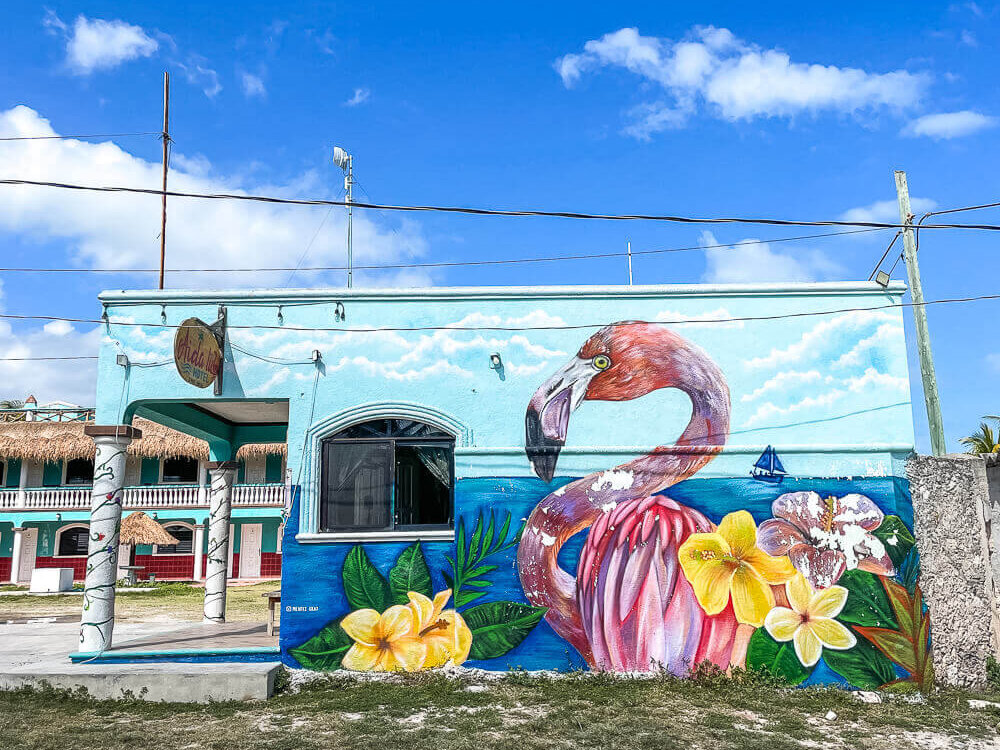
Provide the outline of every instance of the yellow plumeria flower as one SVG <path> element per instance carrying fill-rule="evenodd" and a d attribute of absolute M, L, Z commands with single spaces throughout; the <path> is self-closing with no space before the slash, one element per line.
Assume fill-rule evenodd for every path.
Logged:
<path fill-rule="evenodd" d="M 800 572 L 786 584 L 786 592 L 791 608 L 776 607 L 769 612 L 763 624 L 767 631 L 777 642 L 794 641 L 795 652 L 801 664 L 807 667 L 813 666 L 819 661 L 823 648 L 846 650 L 856 645 L 856 637 L 848 628 L 833 619 L 840 614 L 847 600 L 848 591 L 844 586 L 834 585 L 816 592 Z"/>
<path fill-rule="evenodd" d="M 414 632 L 415 618 L 414 611 L 407 605 L 395 605 L 388 608 L 381 615 L 374 609 L 361 609 L 350 613 L 341 620 L 341 627 L 355 642 L 342 659 L 342 665 L 345 669 L 357 671 L 416 671 L 423 667 L 427 654 L 427 647 Z"/>
<path fill-rule="evenodd" d="M 436 594 L 433 600 L 417 592 L 408 591 L 409 605 L 414 615 L 414 630 L 416 635 L 425 645 L 427 650 L 423 666 L 427 668 L 440 667 L 451 661 L 455 665 L 460 665 L 467 659 L 471 646 L 473 636 L 471 631 L 460 614 L 454 610 L 444 611 L 444 607 L 451 595 L 451 589 L 447 589 Z"/>
<path fill-rule="evenodd" d="M 758 548 L 756 527 L 750 512 L 742 510 L 725 515 L 715 532 L 691 534 L 678 550 L 679 562 L 700 604 L 708 615 L 715 615 L 723 611 L 731 599 L 736 619 L 741 623 L 759 627 L 775 603 L 771 586 L 787 582 L 796 572 L 787 556 L 773 557 Z"/>

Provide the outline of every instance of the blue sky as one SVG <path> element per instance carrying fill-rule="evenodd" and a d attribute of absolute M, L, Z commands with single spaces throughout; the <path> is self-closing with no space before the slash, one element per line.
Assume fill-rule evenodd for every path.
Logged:
<path fill-rule="evenodd" d="M 999 107 L 994 83 L 1000 10 L 986 3 L 769 4 L 766 11 L 720 2 L 673 8 L 657 4 L 506 4 L 492 8 L 455 4 L 240 3 L 56 3 L 8 7 L 0 37 L 0 136 L 154 131 L 159 129 L 162 71 L 172 72 L 173 188 L 259 191 L 292 196 L 338 197 L 342 179 L 329 160 L 335 143 L 355 153 L 360 198 L 389 202 L 709 215 L 896 219 L 892 169 L 906 169 L 917 211 L 994 201 Z M 355 220 L 356 263 L 461 260 L 616 251 L 630 239 L 635 250 L 736 242 L 811 233 L 751 227 L 700 227 L 421 215 L 408 218 L 369 212 Z M 40 189 L 4 188 L 0 219 L 4 265 L 149 267 L 157 263 L 159 223 L 157 198 L 60 194 Z M 168 225 L 168 266 L 337 265 L 344 259 L 341 211 L 196 204 L 173 200 Z M 636 283 L 865 279 L 891 237 L 879 233 L 741 248 L 640 256 L 635 261 Z M 1000 347 L 987 336 L 997 302 L 928 310 L 950 446 L 974 428 L 981 414 L 1000 411 L 992 393 L 1000 370 Z M 159 142 L 149 136 L 89 140 L 0 143 L 0 176 L 157 187 Z M 924 233 L 920 264 L 928 299 L 996 292 L 1000 276 L 994 236 L 969 232 Z M 502 267 L 358 273 L 359 285 L 605 283 L 625 279 L 624 261 L 608 259 Z M 51 276 L 2 275 L 2 306 L 7 312 L 92 317 L 101 288 L 147 286 L 155 277 L 140 274 Z M 6 363 L 0 369 L 10 395 L 92 402 L 93 367 Z M 99 339 L 88 326 L 27 324 L 0 329 L 0 345 L 11 356 L 93 352 Z M 172 286 L 342 284 L 342 276 L 301 272 L 218 277 L 178 272 L 167 277 Z M 927 447 L 918 370 L 911 363 L 918 446 Z M 957 217 L 1000 223 L 995 211 Z"/>

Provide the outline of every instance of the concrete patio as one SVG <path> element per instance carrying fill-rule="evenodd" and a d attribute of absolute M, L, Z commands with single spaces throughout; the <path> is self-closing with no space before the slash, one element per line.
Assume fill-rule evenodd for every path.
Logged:
<path fill-rule="evenodd" d="M 85 689 L 92 697 L 106 699 L 133 697 L 153 701 L 198 702 L 236 700 L 265 700 L 273 694 L 275 676 L 279 668 L 275 639 L 267 637 L 264 624 L 238 623 L 200 625 L 176 620 L 140 623 L 118 623 L 115 629 L 116 647 L 102 656 L 111 661 L 71 663 L 70 656 L 78 642 L 78 622 L 17 623 L 0 625 L 0 690 L 49 686 L 60 689 Z M 272 661 L 207 663 L 193 660 L 210 653 L 231 654 L 241 649 L 257 653 L 275 647 Z M 141 658 L 144 654 L 166 655 L 173 660 L 115 663 L 119 659 Z"/>

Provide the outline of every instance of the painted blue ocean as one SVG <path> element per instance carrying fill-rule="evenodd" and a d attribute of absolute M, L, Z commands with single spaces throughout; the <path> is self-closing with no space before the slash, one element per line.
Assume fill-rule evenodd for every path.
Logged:
<path fill-rule="evenodd" d="M 343 616 L 348 610 L 340 574 L 345 558 L 354 544 L 298 544 L 295 540 L 298 516 L 296 505 L 286 526 L 283 551 L 281 647 L 286 664 L 298 666 L 287 650 L 308 641 L 328 623 Z M 886 515 L 898 515 L 912 529 L 912 508 L 906 480 L 893 477 L 840 479 L 787 479 L 778 486 L 749 479 L 692 479 L 676 485 L 662 494 L 701 512 L 717 524 L 726 513 L 741 509 L 749 510 L 758 524 L 771 516 L 771 502 L 782 493 L 809 490 L 825 495 L 863 494 L 875 501 Z M 547 484 L 536 478 L 482 478 L 458 480 L 455 498 L 456 515 L 470 528 L 481 514 L 494 514 L 501 519 L 510 512 L 513 526 L 522 522 L 541 499 L 573 478 L 565 477 Z M 569 670 L 585 667 L 579 655 L 542 621 L 521 644 L 502 657 L 486 661 L 467 661 L 465 666 L 499 670 L 518 668 L 530 670 L 550 669 Z M 486 576 L 490 584 L 476 604 L 492 601 L 525 601 L 515 566 L 516 549 L 511 549 L 488 560 L 499 568 Z M 422 544 L 435 592 L 447 587 L 443 573 L 451 568 L 446 556 L 454 558 L 454 543 L 428 542 Z M 385 575 L 408 543 L 364 544 L 371 562 Z M 560 552 L 559 563 L 573 573 L 587 532 L 582 532 L 569 541 Z M 808 682 L 843 683 L 840 677 L 820 664 Z"/>

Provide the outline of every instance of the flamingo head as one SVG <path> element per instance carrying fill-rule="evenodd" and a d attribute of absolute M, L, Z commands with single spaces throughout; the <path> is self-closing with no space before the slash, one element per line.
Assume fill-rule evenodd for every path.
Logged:
<path fill-rule="evenodd" d="M 624 401 L 635 399 L 662 388 L 677 387 L 693 395 L 725 384 L 720 371 L 699 348 L 661 324 L 625 321 L 609 325 L 596 332 L 585 342 L 574 358 L 542 384 L 530 400 L 526 414 L 526 452 L 535 473 L 546 482 L 553 478 L 560 449 L 565 443 L 571 413 L 585 400 Z M 728 412 L 728 392 L 726 388 L 725 399 Z"/>

